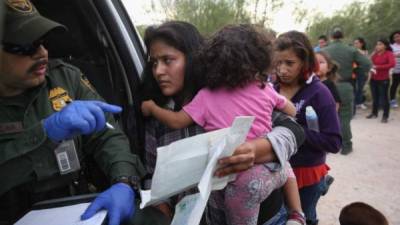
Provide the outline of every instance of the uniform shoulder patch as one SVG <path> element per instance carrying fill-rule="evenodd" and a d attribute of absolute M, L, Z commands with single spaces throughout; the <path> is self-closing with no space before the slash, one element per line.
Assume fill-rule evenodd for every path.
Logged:
<path fill-rule="evenodd" d="M 34 8 L 32 6 L 31 2 L 28 0 L 5 0 L 6 4 L 12 9 L 19 12 L 24 13 L 29 13 L 33 12 Z"/>

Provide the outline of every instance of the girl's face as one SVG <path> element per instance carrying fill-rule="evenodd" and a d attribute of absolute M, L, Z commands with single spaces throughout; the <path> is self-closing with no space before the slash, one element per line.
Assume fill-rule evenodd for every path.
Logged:
<path fill-rule="evenodd" d="M 300 78 L 303 65 L 303 64 L 302 60 L 298 57 L 292 49 L 288 49 L 283 51 L 278 51 L 276 54 L 276 71 L 281 83 L 289 85 L 293 84 L 297 84 Z"/>
<path fill-rule="evenodd" d="M 362 49 L 362 43 L 360 41 L 356 39 L 357 40 L 354 40 L 353 44 L 355 48 L 360 49 Z"/>
<path fill-rule="evenodd" d="M 329 72 L 329 68 L 328 63 L 324 56 L 323 56 L 320 54 L 316 54 L 316 58 L 319 64 L 319 71 L 317 73 L 318 76 L 321 77 L 325 77 L 328 72 Z"/>
<path fill-rule="evenodd" d="M 166 96 L 170 96 L 169 97 L 177 95 L 184 87 L 185 63 L 185 57 L 184 53 L 173 47 L 168 44 L 162 40 L 155 40 L 150 46 L 150 61 L 152 64 L 152 73 L 160 88 L 162 93 Z"/>
<path fill-rule="evenodd" d="M 377 52 L 382 52 L 386 50 L 386 46 L 382 42 L 378 41 L 376 44 L 375 49 Z"/>

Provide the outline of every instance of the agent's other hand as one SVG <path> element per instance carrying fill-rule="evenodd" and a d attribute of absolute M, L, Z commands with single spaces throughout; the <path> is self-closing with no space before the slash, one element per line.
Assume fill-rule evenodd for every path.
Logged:
<path fill-rule="evenodd" d="M 108 189 L 99 195 L 89 206 L 81 216 L 81 220 L 86 220 L 90 218 L 97 213 L 100 209 L 106 209 L 108 213 L 108 218 L 109 225 L 119 225 L 120 223 L 129 219 L 134 215 L 135 209 L 135 193 L 130 186 L 124 183 L 117 183 L 112 186 Z"/>
<path fill-rule="evenodd" d="M 246 142 L 242 144 L 234 151 L 234 152 L 232 156 L 223 158 L 218 161 L 219 165 L 223 166 L 222 167 L 216 171 L 215 175 L 219 177 L 222 177 L 227 175 L 244 171 L 250 168 L 254 165 L 255 161 L 255 159 L 256 145 L 252 142 Z"/>
<path fill-rule="evenodd" d="M 143 101 L 141 106 L 142 114 L 145 116 L 151 116 L 152 114 L 151 115 L 152 108 L 155 104 L 156 103 L 152 100 L 145 100 L 147 101 Z"/>
<path fill-rule="evenodd" d="M 44 128 L 46 132 L 48 137 L 52 140 L 58 142 L 62 140 L 69 139 L 77 135 L 86 134 L 90 134 L 104 129 L 106 123 L 105 112 L 114 113 L 118 113 L 122 111 L 122 108 L 118 106 L 112 105 L 99 101 L 74 101 L 58 112 L 53 114 L 44 120 Z"/>

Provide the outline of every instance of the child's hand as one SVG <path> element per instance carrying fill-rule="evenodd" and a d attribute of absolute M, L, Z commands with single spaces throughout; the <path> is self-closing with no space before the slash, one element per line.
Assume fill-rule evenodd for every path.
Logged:
<path fill-rule="evenodd" d="M 146 100 L 148 101 L 143 101 L 141 106 L 142 114 L 145 116 L 151 116 L 152 114 L 152 109 L 154 105 L 155 107 L 155 104 L 153 100 Z"/>

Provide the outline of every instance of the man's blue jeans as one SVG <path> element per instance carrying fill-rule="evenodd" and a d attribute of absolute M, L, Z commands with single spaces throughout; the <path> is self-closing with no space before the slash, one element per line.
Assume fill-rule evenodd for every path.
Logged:
<path fill-rule="evenodd" d="M 302 208 L 306 217 L 307 225 L 314 225 L 318 224 L 317 214 L 316 211 L 316 207 L 319 199 L 322 193 L 326 188 L 327 184 L 326 186 L 325 178 L 322 178 L 320 182 L 316 184 L 309 186 L 304 187 L 300 189 L 299 190 Z"/>

